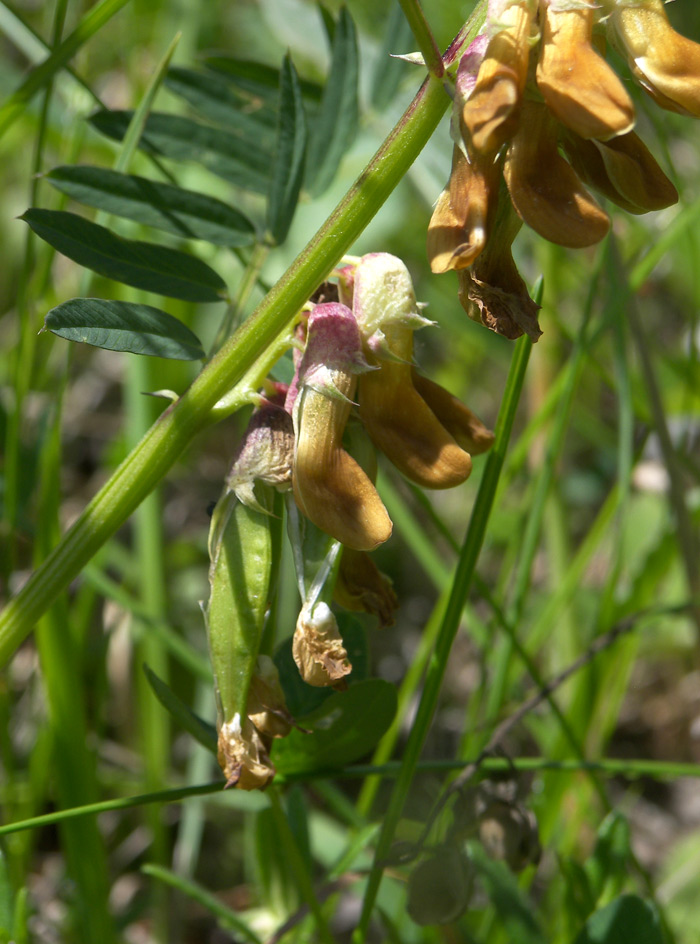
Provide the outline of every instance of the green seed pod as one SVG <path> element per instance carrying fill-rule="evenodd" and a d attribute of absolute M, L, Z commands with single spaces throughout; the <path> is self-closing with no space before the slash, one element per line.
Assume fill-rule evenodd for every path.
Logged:
<path fill-rule="evenodd" d="M 238 784 L 247 789 L 264 786 L 275 774 L 257 730 L 247 719 L 249 691 L 257 663 L 262 632 L 270 594 L 276 533 L 280 526 L 281 503 L 271 487 L 258 484 L 258 499 L 263 510 L 256 511 L 239 502 L 231 492 L 226 493 L 215 509 L 211 524 L 209 546 L 211 564 L 209 572 L 211 591 L 206 613 L 210 651 L 216 688 L 219 740 L 219 760 L 230 785 Z"/>

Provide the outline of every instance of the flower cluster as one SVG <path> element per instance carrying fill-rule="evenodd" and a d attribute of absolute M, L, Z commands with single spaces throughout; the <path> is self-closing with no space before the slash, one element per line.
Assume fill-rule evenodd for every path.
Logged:
<path fill-rule="evenodd" d="M 322 301 L 309 305 L 295 357 L 295 375 L 280 406 L 280 387 L 273 387 L 254 416 L 227 483 L 240 500 L 259 511 L 252 482 L 265 481 L 283 490 L 291 486 L 296 509 L 317 528 L 343 545 L 336 568 L 334 556 L 326 571 L 334 582 L 334 599 L 344 607 L 374 613 L 382 626 L 391 625 L 398 602 L 390 583 L 367 555 L 391 536 L 393 524 L 375 486 L 377 448 L 410 480 L 426 488 L 445 489 L 465 481 L 472 469 L 471 455 L 487 451 L 494 436 L 460 400 L 418 372 L 413 362 L 413 333 L 431 324 L 421 313 L 407 268 L 397 257 L 376 252 L 340 269 L 337 284 L 326 285 Z M 302 605 L 293 641 L 293 655 L 304 679 L 314 686 L 341 685 L 351 668 L 329 601 L 318 596 L 317 581 Z"/>
<path fill-rule="evenodd" d="M 433 272 L 458 271 L 461 303 L 471 318 L 512 339 L 526 333 L 535 341 L 540 334 L 536 309 L 512 259 L 511 246 L 523 222 L 549 241 L 572 249 L 599 243 L 610 227 L 609 217 L 587 189 L 593 189 L 632 214 L 665 208 L 677 201 L 677 191 L 633 129 L 636 111 L 622 81 L 604 58 L 606 40 L 617 49 L 644 90 L 663 108 L 700 117 L 700 46 L 673 31 L 660 0 L 490 0 L 485 27 L 460 60 L 455 82 L 452 133 L 455 141 L 450 181 L 438 200 L 428 230 L 428 253 Z"/>

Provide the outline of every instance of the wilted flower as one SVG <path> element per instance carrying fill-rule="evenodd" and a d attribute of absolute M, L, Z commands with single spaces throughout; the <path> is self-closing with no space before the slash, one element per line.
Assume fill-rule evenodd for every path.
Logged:
<path fill-rule="evenodd" d="M 524 286 L 513 263 L 510 247 L 517 227 L 507 219 L 499 177 L 504 177 L 510 201 L 518 217 L 546 239 L 572 249 L 592 245 L 604 238 L 610 226 L 608 216 L 586 189 L 588 185 L 631 212 L 641 213 L 669 206 L 677 200 L 676 190 L 633 130 L 635 110 L 622 82 L 604 58 L 605 30 L 626 59 L 635 78 L 662 107 L 700 117 L 700 46 L 679 35 L 670 26 L 661 0 L 490 0 L 484 33 L 471 44 L 459 64 L 455 81 L 452 133 L 456 143 L 449 183 L 438 199 L 428 230 L 428 252 L 433 272 L 459 271 L 461 300 L 472 317 L 510 338 L 526 332 L 535 340 L 540 333 L 533 310 L 523 299 Z M 507 233 L 506 246 L 493 247 Z"/>
<path fill-rule="evenodd" d="M 357 374 L 369 370 L 362 354 L 362 345 L 356 322 L 351 311 L 339 303 L 317 305 L 310 314 L 306 346 L 299 370 L 299 392 L 294 405 L 295 450 L 293 472 L 293 486 L 295 499 L 301 511 L 322 530 L 348 546 L 361 550 L 371 550 L 388 539 L 392 530 L 391 521 L 372 482 L 362 468 L 342 447 L 342 438 L 357 385 Z"/>
<path fill-rule="evenodd" d="M 250 720 L 264 739 L 283 737 L 290 732 L 294 724 L 292 717 L 288 711 L 277 668 L 272 660 L 268 656 L 258 655 L 256 670 L 252 677 L 248 694 L 247 713 Z"/>
<path fill-rule="evenodd" d="M 366 612 L 378 617 L 380 627 L 385 628 L 393 625 L 395 620 L 395 612 L 398 607 L 398 600 L 389 578 L 379 571 L 369 554 L 348 548 L 343 548 L 338 574 L 334 590 L 334 600 L 348 610 Z"/>
<path fill-rule="evenodd" d="M 237 713 L 230 722 L 223 723 L 219 729 L 218 742 L 218 761 L 227 779 L 226 787 L 235 786 L 243 790 L 263 789 L 274 777 L 275 769 L 271 762 L 264 743 L 257 729 L 247 717 L 242 719 Z"/>

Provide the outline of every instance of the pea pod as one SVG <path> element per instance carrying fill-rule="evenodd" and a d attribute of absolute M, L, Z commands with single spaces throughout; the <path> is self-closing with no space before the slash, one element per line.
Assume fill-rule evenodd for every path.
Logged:
<path fill-rule="evenodd" d="M 213 513 L 209 539 L 210 565 L 209 576 L 211 591 L 206 613 L 210 653 L 216 686 L 219 740 L 219 761 L 230 783 L 249 788 L 263 785 L 275 773 L 261 738 L 247 716 L 249 690 L 256 668 L 265 618 L 270 598 L 274 557 L 280 526 L 281 502 L 273 488 L 258 483 L 257 494 L 264 513 L 243 505 L 232 492 L 226 492 Z"/>

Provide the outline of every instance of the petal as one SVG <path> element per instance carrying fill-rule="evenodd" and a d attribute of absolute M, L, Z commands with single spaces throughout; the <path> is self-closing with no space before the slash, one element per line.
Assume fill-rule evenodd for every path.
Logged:
<path fill-rule="evenodd" d="M 591 45 L 594 11 L 591 7 L 558 11 L 549 4 L 545 9 L 539 61 L 536 72 L 537 85 L 548 107 L 562 123 L 584 138 L 606 139 L 630 131 L 635 123 L 634 107 L 621 82 L 612 69 Z"/>
<path fill-rule="evenodd" d="M 607 234 L 610 223 L 608 216 L 585 189 L 575 171 L 558 153 L 557 125 L 545 106 L 534 102 L 526 102 L 523 107 L 523 121 L 509 148 L 504 165 L 504 175 L 513 205 L 524 222 L 549 241 L 571 248 L 579 248 L 595 244 Z"/>
<path fill-rule="evenodd" d="M 622 47 L 635 76 L 649 94 L 664 108 L 700 117 L 700 45 L 677 33 L 669 23 L 662 0 L 645 0 L 636 4 L 618 3 L 610 17 L 610 24 L 615 36 Z"/>

